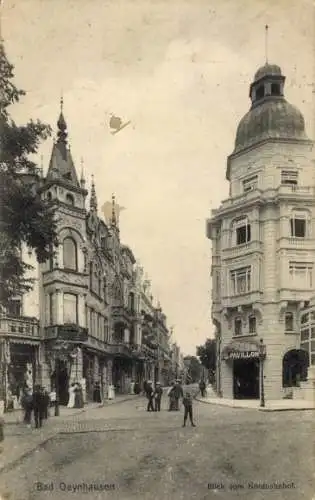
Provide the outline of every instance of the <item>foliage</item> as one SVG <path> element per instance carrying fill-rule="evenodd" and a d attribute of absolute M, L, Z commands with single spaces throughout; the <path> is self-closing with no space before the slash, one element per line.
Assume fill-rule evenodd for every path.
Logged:
<path fill-rule="evenodd" d="M 184 358 L 184 362 L 188 369 L 188 373 L 187 371 L 189 382 L 194 383 L 199 381 L 201 376 L 201 365 L 197 357 L 193 356 L 187 356 Z"/>
<path fill-rule="evenodd" d="M 209 373 L 210 374 L 211 374 L 215 373 L 216 367 L 216 341 L 217 340 L 208 338 L 205 343 L 204 345 L 198 346 L 197 345 L 196 351 L 197 355 L 199 358 L 201 363 L 204 367 L 208 369 Z"/>
<path fill-rule="evenodd" d="M 0 44 L 0 304 L 6 306 L 12 297 L 22 294 L 32 288 L 32 280 L 26 277 L 26 272 L 32 268 L 23 261 L 21 251 L 22 243 L 34 250 L 39 262 L 45 262 L 50 255 L 52 246 L 56 243 L 56 225 L 53 212 L 39 194 L 38 189 L 40 177 L 36 163 L 29 158 L 29 154 L 36 154 L 41 141 L 46 139 L 51 133 L 50 127 L 40 122 L 31 120 L 25 125 L 17 125 L 10 116 L 8 109 L 10 105 L 18 102 L 25 92 L 16 88 L 12 81 L 14 74 L 14 67 L 9 63 L 2 44 Z"/>

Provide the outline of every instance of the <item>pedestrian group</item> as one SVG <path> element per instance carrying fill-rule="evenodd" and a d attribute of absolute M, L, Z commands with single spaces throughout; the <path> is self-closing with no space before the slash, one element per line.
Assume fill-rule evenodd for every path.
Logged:
<path fill-rule="evenodd" d="M 180 380 L 176 380 L 172 385 L 167 394 L 169 399 L 169 406 L 168 411 L 179 411 L 179 403 L 181 398 L 183 403 L 184 409 L 184 421 L 183 426 L 185 428 L 188 416 L 192 426 L 195 427 L 193 419 L 193 400 L 192 396 L 190 392 L 184 392 Z M 163 391 L 160 382 L 156 382 L 155 389 L 153 386 L 152 381 L 144 381 L 144 392 L 148 400 L 147 409 L 148 412 L 152 411 L 157 412 L 161 410 L 161 402 Z"/>
<path fill-rule="evenodd" d="M 35 385 L 33 393 L 30 388 L 25 388 L 21 401 L 22 407 L 24 411 L 24 423 L 30 426 L 32 418 L 32 412 L 34 415 L 35 428 L 41 428 L 43 420 L 48 418 L 49 414 L 50 397 L 48 391 L 44 388 L 39 385 Z"/>

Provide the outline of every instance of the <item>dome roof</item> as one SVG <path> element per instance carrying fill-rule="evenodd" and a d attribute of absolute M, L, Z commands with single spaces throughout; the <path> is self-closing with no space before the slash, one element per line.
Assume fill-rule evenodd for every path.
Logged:
<path fill-rule="evenodd" d="M 254 79 L 254 81 L 257 81 L 266 76 L 282 76 L 281 69 L 278 65 L 266 63 L 265 65 L 259 68 L 255 74 Z"/>
<path fill-rule="evenodd" d="M 236 136 L 234 153 L 267 139 L 307 139 L 305 131 L 305 123 L 303 115 L 297 108 L 290 104 L 283 98 L 277 99 L 267 99 L 258 106 L 252 108 L 241 120 L 238 126 Z"/>

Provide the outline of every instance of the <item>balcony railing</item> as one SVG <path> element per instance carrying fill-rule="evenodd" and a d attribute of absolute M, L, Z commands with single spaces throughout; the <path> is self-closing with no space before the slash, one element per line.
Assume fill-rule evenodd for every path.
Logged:
<path fill-rule="evenodd" d="M 227 248 L 222 249 L 222 259 L 229 259 L 234 258 L 255 252 L 261 252 L 262 250 L 262 244 L 261 242 L 257 240 L 253 240 L 253 241 L 239 245 Z"/>
<path fill-rule="evenodd" d="M 45 327 L 45 339 L 53 339 L 66 340 L 72 342 L 79 342 L 79 343 L 87 341 L 88 337 L 88 329 L 75 324 L 65 324 L 61 325 L 56 325 Z"/>
<path fill-rule="evenodd" d="M 19 337 L 25 337 L 39 339 L 39 321 L 35 318 L 19 317 L 21 318 L 2 317 L 4 318 L 0 318 L 0 335 L 5 335 Z"/>

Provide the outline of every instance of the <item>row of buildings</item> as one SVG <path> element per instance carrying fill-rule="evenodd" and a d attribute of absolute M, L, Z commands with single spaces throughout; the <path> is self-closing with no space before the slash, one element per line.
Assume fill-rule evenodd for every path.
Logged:
<path fill-rule="evenodd" d="M 280 399 L 295 394 L 303 398 L 312 393 L 314 398 L 315 340 L 315 271 L 315 175 L 314 144 L 306 134 L 304 117 L 298 109 L 286 101 L 284 94 L 285 79 L 279 66 L 266 63 L 256 73 L 249 92 L 251 106 L 238 125 L 233 153 L 227 159 L 226 178 L 229 183 L 229 196 L 218 209 L 212 211 L 211 217 L 207 222 L 207 236 L 212 242 L 212 319 L 216 330 L 217 352 L 216 380 L 218 393 L 225 398 L 259 398 L 265 395 L 267 399 Z"/>
<path fill-rule="evenodd" d="M 113 197 L 110 217 L 106 222 L 100 217 L 94 181 L 91 186 L 88 209 L 86 208 L 88 192 L 83 174 L 79 180 L 67 140 L 67 127 L 62 109 L 57 123 L 58 129 L 57 138 L 54 143 L 47 175 L 24 178 L 54 209 L 58 226 L 58 243 L 52 252 L 51 258 L 44 264 L 38 265 L 33 251 L 22 247 L 23 260 L 34 267 L 33 277 L 35 278 L 33 290 L 22 297 L 13 298 L 9 307 L 0 317 L 1 383 L 6 402 L 12 397 L 18 397 L 25 382 L 30 386 L 38 382 L 50 390 L 57 388 L 60 402 L 66 404 L 68 400 L 68 390 L 71 383 L 78 381 L 84 386 L 87 400 L 92 399 L 96 384 L 100 384 L 104 395 L 112 384 L 119 393 L 129 392 L 132 381 L 140 384 L 149 379 L 169 384 L 173 378 L 181 375 L 183 363 L 179 348 L 172 340 L 166 317 L 160 305 L 155 305 L 151 290 L 151 285 L 130 248 L 121 242 L 117 206 Z"/>

